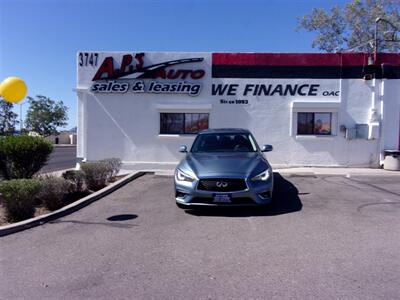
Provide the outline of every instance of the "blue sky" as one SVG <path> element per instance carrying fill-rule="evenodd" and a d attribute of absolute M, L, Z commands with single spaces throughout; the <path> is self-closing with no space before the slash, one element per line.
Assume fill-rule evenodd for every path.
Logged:
<path fill-rule="evenodd" d="M 143 51 L 189 51 L 302 52 L 317 52 L 310 47 L 313 35 L 304 31 L 296 32 L 297 18 L 309 12 L 315 7 L 323 7 L 328 8 L 336 4 L 343 5 L 343 1 L 317 0 L 273 0 L 269 1 L 235 0 L 172 0 L 168 1 L 122 0 L 105 1 L 100 0 L 0 0 L 0 81 L 9 76 L 18 76 L 24 79 L 28 86 L 30 97 L 38 94 L 62 101 L 69 107 L 69 128 L 76 125 L 76 96 L 73 91 L 76 81 L 76 53 L 80 50 Z M 28 106 L 23 105 L 23 116 Z"/>

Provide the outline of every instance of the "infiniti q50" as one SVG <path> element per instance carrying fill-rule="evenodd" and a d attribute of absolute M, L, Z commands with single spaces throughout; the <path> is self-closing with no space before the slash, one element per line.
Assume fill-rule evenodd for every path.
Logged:
<path fill-rule="evenodd" d="M 253 206 L 269 204 L 272 200 L 273 184 L 273 170 L 262 152 L 272 151 L 272 145 L 265 145 L 261 148 L 259 147 L 250 131 L 243 129 L 210 129 L 200 132 L 196 137 L 189 152 L 186 146 L 181 146 L 180 152 L 187 154 L 178 165 L 174 175 L 176 204 L 181 208 L 189 208 L 193 206 Z"/>

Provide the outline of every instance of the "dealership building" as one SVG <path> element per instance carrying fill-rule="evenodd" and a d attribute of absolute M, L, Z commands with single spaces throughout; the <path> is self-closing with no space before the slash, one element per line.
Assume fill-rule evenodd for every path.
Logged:
<path fill-rule="evenodd" d="M 398 150 L 400 135 L 400 53 L 380 53 L 373 55 L 365 53 L 235 53 L 139 52 L 78 52 L 77 73 L 78 123 L 77 154 L 78 160 L 93 161 L 111 157 L 118 157 L 124 162 L 124 168 L 149 170 L 162 169 L 172 169 L 183 156 L 178 150 L 180 145 L 191 145 L 197 132 L 207 128 L 246 128 L 252 132 L 259 144 L 272 144 L 275 151 L 268 153 L 269 162 L 275 167 L 298 166 L 356 166 L 375 167 L 384 163 L 384 150 Z"/>

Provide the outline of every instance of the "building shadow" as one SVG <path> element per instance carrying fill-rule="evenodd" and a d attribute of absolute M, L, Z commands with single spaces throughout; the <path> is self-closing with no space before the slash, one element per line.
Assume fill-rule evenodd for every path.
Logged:
<path fill-rule="evenodd" d="M 227 206 L 223 207 L 197 207 L 193 209 L 184 210 L 186 213 L 197 216 L 213 216 L 218 217 L 222 216 L 227 217 L 238 217 L 261 216 L 273 216 L 297 212 L 302 209 L 302 204 L 299 195 L 298 189 L 291 182 L 287 180 L 278 173 L 274 172 L 274 185 L 273 200 L 271 204 L 264 207 L 231 207 Z"/>

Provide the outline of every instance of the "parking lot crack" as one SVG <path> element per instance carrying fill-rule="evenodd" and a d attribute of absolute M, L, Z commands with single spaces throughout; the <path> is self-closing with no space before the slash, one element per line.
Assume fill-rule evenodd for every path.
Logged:
<path fill-rule="evenodd" d="M 400 203 L 400 201 L 393 201 L 389 202 L 381 202 L 369 203 L 361 205 L 356 209 L 358 210 L 356 211 L 361 212 L 362 209 L 369 206 L 384 205 L 399 205 Z"/>
<path fill-rule="evenodd" d="M 367 186 L 388 194 L 395 195 L 400 197 L 400 193 L 394 192 L 381 187 L 377 186 L 373 184 L 360 181 L 350 178 L 346 178 L 347 180 L 355 182 L 359 184 L 365 185 Z"/>

